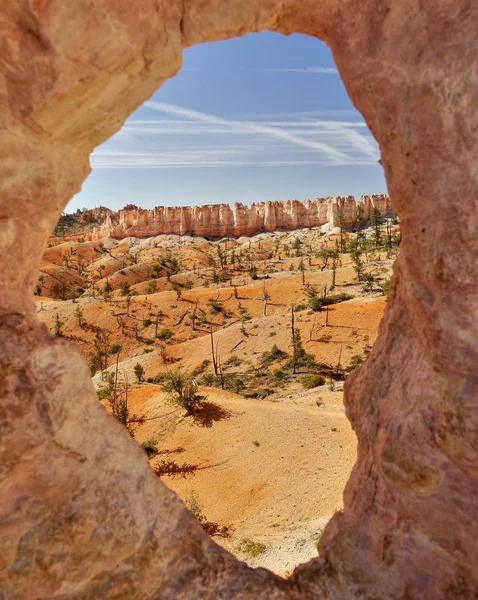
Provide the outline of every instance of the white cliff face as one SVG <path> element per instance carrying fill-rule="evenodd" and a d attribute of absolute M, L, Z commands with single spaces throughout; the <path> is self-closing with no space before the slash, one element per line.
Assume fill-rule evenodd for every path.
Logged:
<path fill-rule="evenodd" d="M 342 210 L 345 227 L 349 229 L 356 225 L 359 206 L 363 222 L 370 218 L 372 208 L 376 207 L 382 216 L 392 215 L 393 211 L 388 195 L 362 196 L 358 203 L 353 196 L 322 198 L 301 202 L 294 200 L 254 203 L 248 207 L 238 202 L 231 206 L 226 204 L 208 205 L 197 207 L 157 207 L 151 210 L 142 209 L 130 206 L 115 213 L 107 214 L 104 221 L 93 229 L 88 238 L 92 240 L 99 240 L 106 237 L 123 238 L 130 236 L 139 237 L 148 237 L 162 234 L 193 235 L 205 237 L 218 238 L 230 235 L 235 236 L 252 235 L 261 231 L 290 230 L 307 227 L 316 227 L 328 224 L 334 227 L 339 224 L 339 214 Z"/>

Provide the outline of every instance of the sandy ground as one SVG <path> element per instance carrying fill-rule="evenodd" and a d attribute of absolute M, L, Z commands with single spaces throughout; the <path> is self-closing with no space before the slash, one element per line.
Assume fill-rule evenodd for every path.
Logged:
<path fill-rule="evenodd" d="M 330 392 L 325 386 L 276 401 L 245 399 L 232 393 L 210 388 L 200 389 L 207 397 L 207 408 L 196 418 L 184 416 L 184 412 L 170 405 L 158 386 L 147 385 L 135 389 L 132 394 L 131 411 L 148 419 L 137 430 L 135 435 L 140 443 L 151 437 L 158 441 L 160 456 L 151 461 L 152 466 L 164 460 L 172 460 L 179 466 L 194 467 L 193 472 L 161 477 L 163 482 L 187 502 L 194 495 L 208 520 L 230 529 L 231 537 L 215 537 L 216 541 L 253 566 L 262 566 L 282 574 L 317 555 L 316 544 L 326 523 L 334 513 L 342 508 L 342 493 L 355 459 L 355 437 L 345 416 L 341 392 Z M 253 560 L 236 549 L 243 537 L 265 544 L 266 551 Z"/>
<path fill-rule="evenodd" d="M 158 443 L 159 455 L 151 461 L 152 468 L 166 462 L 177 471 L 161 479 L 188 504 L 194 498 L 205 518 L 228 533 L 214 540 L 253 566 L 263 566 L 284 576 L 317 554 L 316 544 L 329 518 L 342 508 L 342 493 L 356 456 L 356 440 L 343 409 L 343 382 L 327 381 L 326 385 L 305 392 L 298 376 L 276 385 L 266 400 L 250 399 L 215 388 L 201 388 L 208 401 L 194 419 L 170 404 L 158 385 L 135 385 L 134 365 L 141 364 L 150 378 L 170 369 L 193 370 L 212 358 L 210 331 L 225 373 L 240 377 L 261 370 L 262 355 L 275 345 L 291 356 L 291 305 L 304 305 L 294 316 L 304 349 L 320 364 L 343 371 L 357 354 L 365 359 L 375 340 L 386 302 L 378 285 L 389 277 L 394 258 L 384 252 L 363 257 L 365 271 L 375 276 L 374 289 L 366 291 L 357 280 L 350 255 L 341 254 L 333 293 L 349 293 L 355 298 L 314 313 L 307 308 L 306 285 L 321 292 L 332 284 L 332 269 L 324 267 L 317 253 L 324 247 L 335 247 L 338 234 L 323 237 L 314 229 L 211 242 L 200 238 L 166 236 L 144 239 L 104 240 L 102 246 L 88 242 L 50 240 L 53 245 L 44 251 L 35 298 L 39 320 L 53 333 L 59 321 L 62 335 L 70 339 L 90 363 L 98 339 L 106 350 L 119 345 L 120 355 L 107 353 L 108 368 L 113 369 L 119 355 L 119 378 L 134 384 L 130 392 L 130 411 L 146 419 L 134 432 L 139 444 L 152 437 Z M 254 559 L 237 548 L 244 538 L 264 544 L 266 550 Z M 220 270 L 220 257 L 227 257 L 228 281 L 212 280 Z M 156 331 L 167 328 L 173 336 L 167 340 L 157 339 Z M 120 294 L 127 283 L 135 295 L 128 299 Z M 94 374 L 93 381 L 98 387 L 105 386 L 101 373 Z M 259 279 L 251 279 L 249 265 L 256 265 Z M 302 258 L 293 249 L 297 239 L 301 242 Z M 192 326 L 191 315 L 194 310 L 202 318 Z M 113 289 L 109 295 L 103 294 L 106 283 Z M 264 316 L 264 291 L 269 296 Z M 214 311 L 211 302 L 220 304 L 220 312 Z M 270 366 L 270 371 L 283 365 L 280 361 Z M 225 364 L 234 355 L 235 365 Z M 170 269 L 175 260 L 178 273 Z M 204 372 L 212 374 L 211 363 Z"/>

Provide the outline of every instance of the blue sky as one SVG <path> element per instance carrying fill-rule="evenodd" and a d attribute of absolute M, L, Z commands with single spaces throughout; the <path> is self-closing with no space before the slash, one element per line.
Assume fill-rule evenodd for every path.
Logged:
<path fill-rule="evenodd" d="M 200 45 L 184 51 L 183 67 L 175 78 L 167 82 L 139 109 L 129 117 L 122 130 L 95 151 L 91 158 L 93 170 L 80 192 L 69 203 L 67 211 L 102 205 L 117 210 L 129 202 L 147 208 L 161 205 L 174 206 L 241 202 L 248 204 L 257 201 L 312 198 L 333 195 L 356 195 L 387 192 L 380 164 L 378 147 L 360 115 L 350 102 L 326 44 L 299 34 L 288 37 L 266 32 L 226 41 Z"/>

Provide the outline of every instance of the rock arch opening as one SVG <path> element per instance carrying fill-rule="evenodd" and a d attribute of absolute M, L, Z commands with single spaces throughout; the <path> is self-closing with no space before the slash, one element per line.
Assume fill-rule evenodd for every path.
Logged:
<path fill-rule="evenodd" d="M 1 9 L 0 20 L 5 31 L 2 97 L 2 172 L 1 354 L 3 395 L 2 488 L 6 490 L 2 511 L 2 589 L 11 596 L 79 598 L 97 595 L 104 597 L 225 597 L 278 598 L 364 596 L 430 598 L 475 596 L 477 555 L 473 516 L 477 510 L 476 467 L 476 307 L 474 222 L 476 174 L 473 170 L 473 127 L 476 122 L 476 88 L 471 73 L 477 60 L 471 51 L 477 26 L 477 12 L 470 2 L 444 2 L 439 13 L 433 5 L 365 2 L 358 11 L 345 2 L 260 3 L 149 3 L 132 13 L 123 2 L 87 6 L 62 2 L 28 3 L 18 0 Z M 180 66 L 181 47 L 267 28 L 284 33 L 302 32 L 325 40 L 330 45 L 348 92 L 378 141 L 392 202 L 402 221 L 403 247 L 396 265 L 389 306 L 370 360 L 346 384 L 347 411 L 359 439 L 358 460 L 345 493 L 345 510 L 331 521 L 321 541 L 321 558 L 301 567 L 288 582 L 248 567 L 214 546 L 175 497 L 158 482 L 129 438 L 99 408 L 82 358 L 68 343 L 52 340 L 38 324 L 31 296 L 43 246 L 63 207 L 88 174 L 88 154 L 119 128 L 124 119 Z M 457 231 L 456 222 L 470 224 Z"/>
<path fill-rule="evenodd" d="M 343 411 L 343 381 L 366 358 L 376 337 L 394 259 L 398 253 L 398 225 L 387 196 L 378 194 L 355 201 L 353 196 L 249 204 L 258 197 L 255 185 L 269 198 L 284 192 L 274 173 L 285 170 L 292 191 L 303 184 L 339 193 L 363 183 L 352 168 L 359 166 L 371 177 L 367 188 L 377 184 L 378 152 L 358 112 L 352 107 L 326 45 L 316 39 L 267 33 L 202 46 L 168 85 L 168 94 L 161 89 L 127 120 L 121 131 L 92 154 L 92 183 L 71 202 L 77 213 L 63 214 L 45 251 L 35 292 L 39 319 L 55 335 L 75 342 L 88 363 L 101 401 L 147 450 L 151 466 L 166 485 L 192 506 L 215 541 L 252 566 L 269 567 L 280 576 L 317 555 L 317 543 L 328 520 L 343 508 L 343 490 L 356 457 L 356 441 Z M 206 400 L 188 415 L 168 389 L 175 377 L 194 378 Z M 173 206 L 192 189 L 199 198 L 224 201 L 220 206 Z M 226 190 L 213 178 L 224 168 L 232 179 Z M 109 199 L 119 194 L 127 207 L 116 214 Z M 144 210 L 154 197 L 172 206 Z M 369 221 L 380 214 L 383 223 L 374 234 Z M 201 97 L 201 86 L 212 86 L 215 98 Z M 249 192 L 230 194 L 242 178 Z M 141 174 L 152 169 L 156 185 Z M 226 63 L 233 74 L 229 81 L 224 75 Z M 299 54 L 304 58 L 288 63 L 288 57 Z M 170 171 L 177 190 L 167 183 Z M 235 97 L 244 86 L 244 99 Z M 255 542 L 244 548 L 243 539 Z M 81 209 L 99 203 L 101 208 Z"/>

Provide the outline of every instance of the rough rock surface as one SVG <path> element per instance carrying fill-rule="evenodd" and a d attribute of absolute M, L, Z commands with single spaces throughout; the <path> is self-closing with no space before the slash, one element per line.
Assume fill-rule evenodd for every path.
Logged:
<path fill-rule="evenodd" d="M 133 4 L 128 0 L 10 0 L 0 4 L 0 378 L 2 408 L 0 412 L 0 591 L 4 598 L 156 598 L 282 598 L 469 599 L 478 597 L 478 379 L 477 152 L 478 102 L 476 34 L 478 30 L 478 6 L 475 0 L 362 0 L 146 0 Z M 321 38 L 330 46 L 348 93 L 379 143 L 391 201 L 401 220 L 403 242 L 379 339 L 364 366 L 346 382 L 346 408 L 358 437 L 358 459 L 345 493 L 345 511 L 332 519 L 320 543 L 320 558 L 299 568 L 286 583 L 264 571 L 252 571 L 211 543 L 180 502 L 148 470 L 145 458 L 126 433 L 100 408 L 80 354 L 65 341 L 52 339 L 37 323 L 32 297 L 41 251 L 63 208 L 88 174 L 90 152 L 120 128 L 126 117 L 181 67 L 181 48 L 268 28 L 286 34 L 297 32 Z"/>
<path fill-rule="evenodd" d="M 315 199 L 302 202 L 296 200 L 255 203 L 249 206 L 238 203 L 232 205 L 222 204 L 188 207 L 157 207 L 151 210 L 136 208 L 126 208 L 115 213 L 105 212 L 103 222 L 84 238 L 95 241 L 108 237 L 119 238 L 132 237 L 148 237 L 163 234 L 192 235 L 215 238 L 230 236 L 252 235 L 261 231 L 290 230 L 307 227 L 317 227 L 327 224 L 336 227 L 339 223 L 339 213 L 342 212 L 344 227 L 351 228 L 357 223 L 357 208 L 360 207 L 362 221 L 369 220 L 372 207 L 376 207 L 382 216 L 392 215 L 393 210 L 387 195 L 361 196 L 358 204 L 353 196 Z"/>

